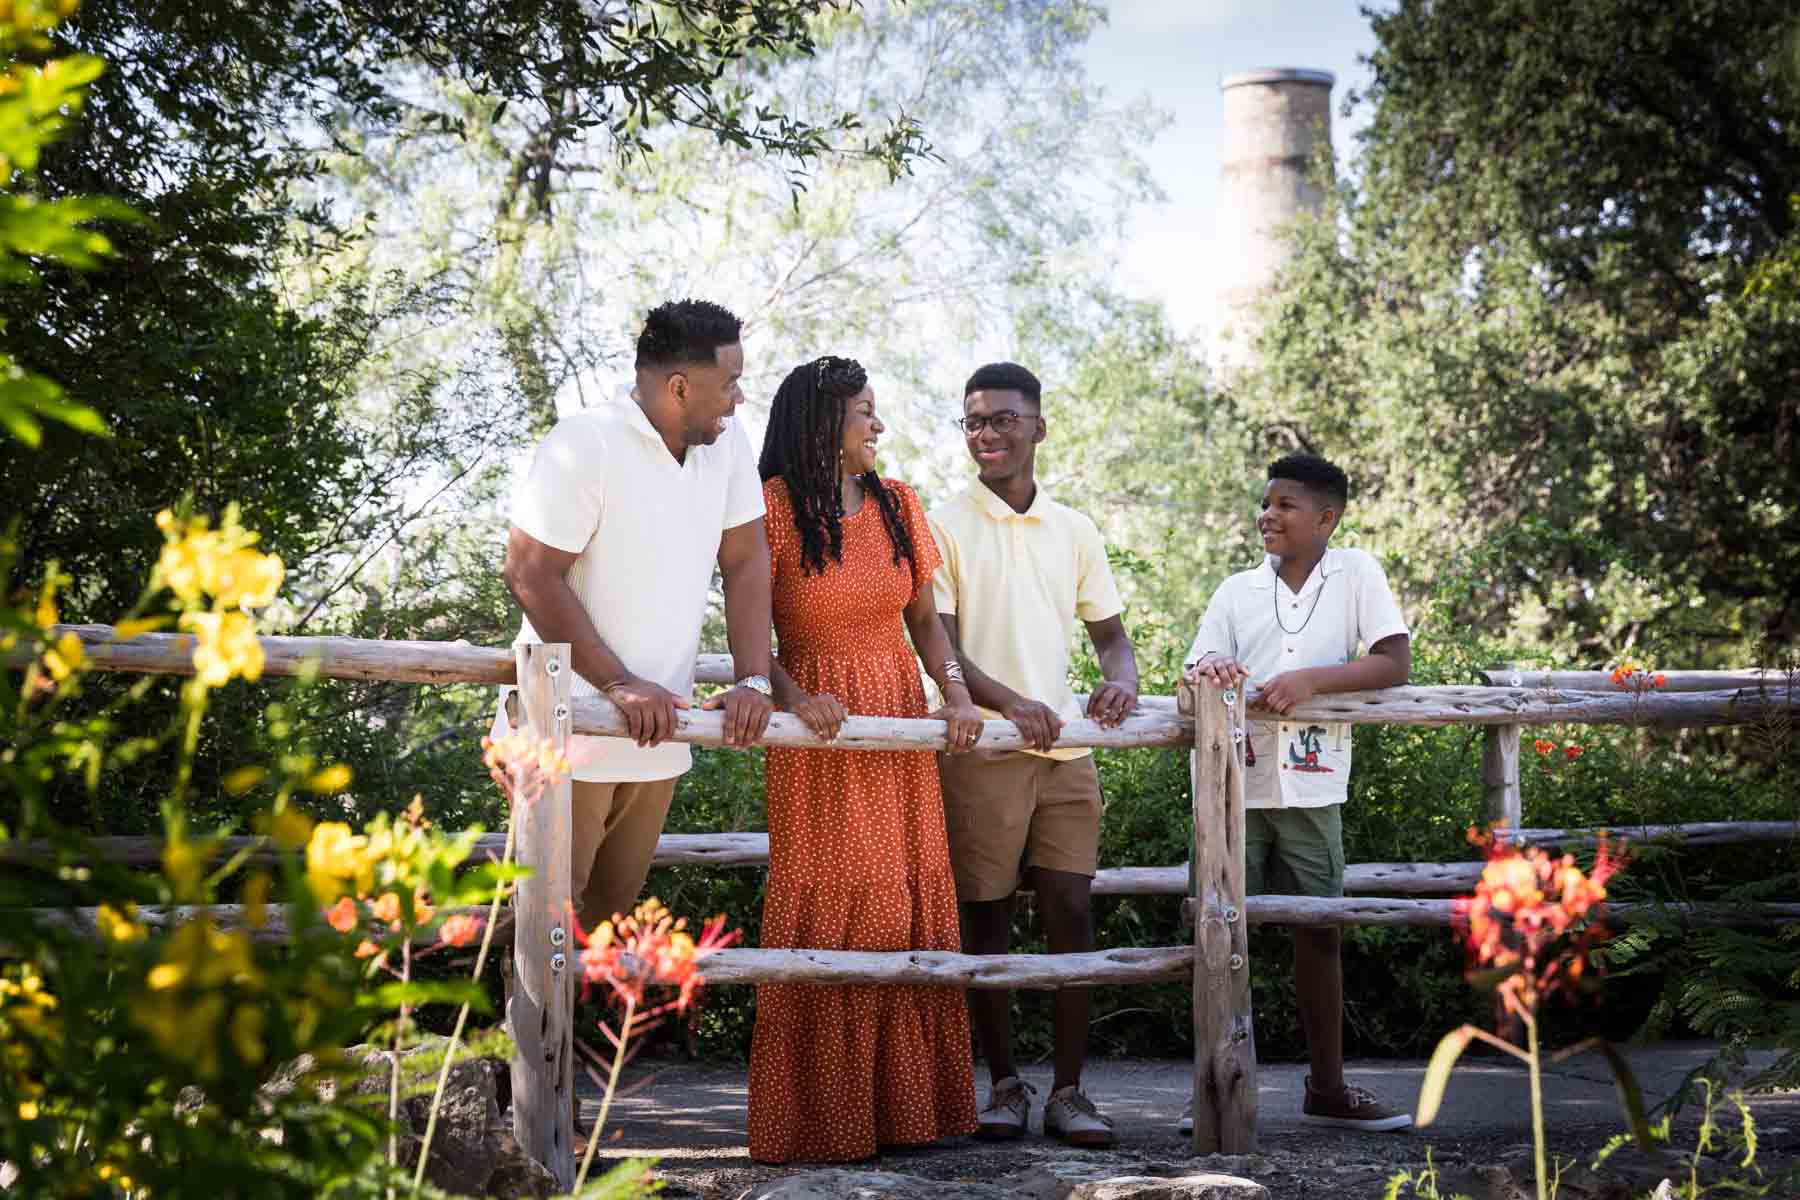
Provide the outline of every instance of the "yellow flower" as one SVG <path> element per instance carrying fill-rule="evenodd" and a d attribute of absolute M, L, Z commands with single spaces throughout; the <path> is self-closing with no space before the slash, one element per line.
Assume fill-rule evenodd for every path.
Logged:
<path fill-rule="evenodd" d="M 347 765 L 339 763 L 322 769 L 309 778 L 305 785 L 308 790 L 320 794 L 330 794 L 342 791 L 349 786 L 353 776 L 352 769 Z"/>
<path fill-rule="evenodd" d="M 372 852 L 368 837 L 352 833 L 347 823 L 325 822 L 315 826 L 306 851 L 308 877 L 321 903 L 333 899 L 343 891 L 347 883 L 355 893 L 366 894 L 373 887 L 373 867 L 380 855 Z"/>
<path fill-rule="evenodd" d="M 220 687 L 239 675 L 252 682 L 260 678 L 266 660 L 251 618 L 240 612 L 187 612 L 180 616 L 179 627 L 194 632 L 196 639 L 193 661 L 197 680 L 206 687 Z"/>
<path fill-rule="evenodd" d="M 177 826 L 165 843 L 162 861 L 164 874 L 170 883 L 177 902 L 193 902 L 201 899 L 201 886 L 204 870 L 212 848 L 210 842 L 195 843 L 187 838 Z"/>
<path fill-rule="evenodd" d="M 284 565 L 279 556 L 259 552 L 246 548 L 214 555 L 207 564 L 205 584 L 220 605 L 229 609 L 266 606 L 274 600 L 284 577 Z"/>
<path fill-rule="evenodd" d="M 242 795 L 264 780 L 268 773 L 265 767 L 258 766 L 245 766 L 233 770 L 224 777 L 222 783 L 228 794 L 235 796 Z"/>
<path fill-rule="evenodd" d="M 136 906 L 127 901 L 122 912 L 107 904 L 100 905 L 96 914 L 96 926 L 104 940 L 127 944 L 141 940 L 146 936 L 144 927 L 136 921 Z"/>
<path fill-rule="evenodd" d="M 278 845 L 285 849 L 298 849 L 307 845 L 314 832 L 314 823 L 311 818 L 292 808 L 283 807 L 273 815 L 271 830 Z"/>
<path fill-rule="evenodd" d="M 114 626 L 113 635 L 115 641 L 127 641 L 143 634 L 165 627 L 168 623 L 168 618 L 160 616 L 122 620 Z"/>
<path fill-rule="evenodd" d="M 24 1101 L 19 1104 L 17 1108 L 19 1119 L 23 1121 L 34 1121 L 38 1118 L 40 1111 L 39 1105 L 33 1101 Z"/>
<path fill-rule="evenodd" d="M 44 651 L 44 662 L 53 679 L 60 682 L 79 669 L 85 660 L 84 650 L 80 639 L 75 633 L 65 633 L 58 638 L 51 649 Z"/>

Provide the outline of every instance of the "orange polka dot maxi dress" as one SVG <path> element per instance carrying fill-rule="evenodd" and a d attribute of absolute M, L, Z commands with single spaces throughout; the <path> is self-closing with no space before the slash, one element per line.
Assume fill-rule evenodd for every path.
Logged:
<path fill-rule="evenodd" d="M 850 1161 L 872 1157 L 880 1147 L 923 1144 L 976 1129 L 970 1033 L 963 991 L 950 987 L 760 984 L 749 1079 L 749 1151 L 757 1162 Z M 766 947 L 860 950 L 958 950 L 961 941 L 934 753 L 770 748 L 765 764 L 770 857 L 760 942 Z M 802 572 L 801 543 L 785 485 L 778 477 L 765 483 L 773 588 L 773 616 L 783 668 L 810 694 L 833 693 L 852 714 L 922 718 L 928 710 L 902 612 L 919 587 L 927 587 L 940 559 L 916 494 L 902 483 L 883 481 L 898 496 L 917 562 L 896 564 L 878 506 L 872 495 L 842 523 L 842 563 L 829 561 L 823 575 Z"/>

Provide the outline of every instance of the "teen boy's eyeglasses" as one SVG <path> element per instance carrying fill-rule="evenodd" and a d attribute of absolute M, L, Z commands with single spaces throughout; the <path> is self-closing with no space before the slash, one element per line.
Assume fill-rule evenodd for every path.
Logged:
<path fill-rule="evenodd" d="M 984 428 L 991 427 L 998 434 L 1008 434 L 1022 419 L 1027 419 L 1027 415 L 1011 410 L 1006 410 L 987 416 L 977 416 L 954 419 L 953 423 L 969 437 L 980 435 Z"/>

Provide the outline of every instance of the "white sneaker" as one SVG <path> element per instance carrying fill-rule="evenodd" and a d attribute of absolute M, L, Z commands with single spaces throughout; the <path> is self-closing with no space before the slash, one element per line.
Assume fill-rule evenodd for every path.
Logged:
<path fill-rule="evenodd" d="M 1027 1127 L 1031 1098 L 1036 1094 L 1034 1088 L 1015 1074 L 993 1082 L 987 1104 L 978 1113 L 978 1126 L 975 1136 L 982 1140 L 1010 1140 L 1022 1137 Z"/>
<path fill-rule="evenodd" d="M 1194 1129 L 1193 1101 L 1190 1099 L 1184 1109 L 1177 1126 L 1179 1135 L 1192 1137 Z"/>
<path fill-rule="evenodd" d="M 1112 1146 L 1116 1139 L 1112 1121 L 1098 1113 L 1091 1100 L 1074 1084 L 1052 1092 L 1046 1104 L 1043 1121 L 1045 1134 L 1080 1147 L 1102 1148 Z"/>

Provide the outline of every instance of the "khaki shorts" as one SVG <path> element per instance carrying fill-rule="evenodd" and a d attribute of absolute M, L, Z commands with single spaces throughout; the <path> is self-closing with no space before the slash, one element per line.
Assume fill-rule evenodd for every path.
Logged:
<path fill-rule="evenodd" d="M 671 779 L 643 782 L 600 782 L 574 781 L 571 786 L 572 819 L 571 894 L 582 928 L 591 930 L 600 922 L 632 910 L 645 881 L 678 780 Z"/>
<path fill-rule="evenodd" d="M 1334 804 L 1317 807 L 1273 809 L 1250 809 L 1245 812 L 1245 895 L 1270 894 L 1328 897 L 1341 897 L 1344 893 L 1344 856 L 1342 834 L 1342 805 Z"/>
<path fill-rule="evenodd" d="M 950 856 L 959 901 L 978 902 L 1005 899 L 1019 888 L 1024 868 L 1032 867 L 1092 876 L 1096 869 L 1102 797 L 1093 755 L 1061 761 L 1021 751 L 979 751 L 939 757 Z"/>

